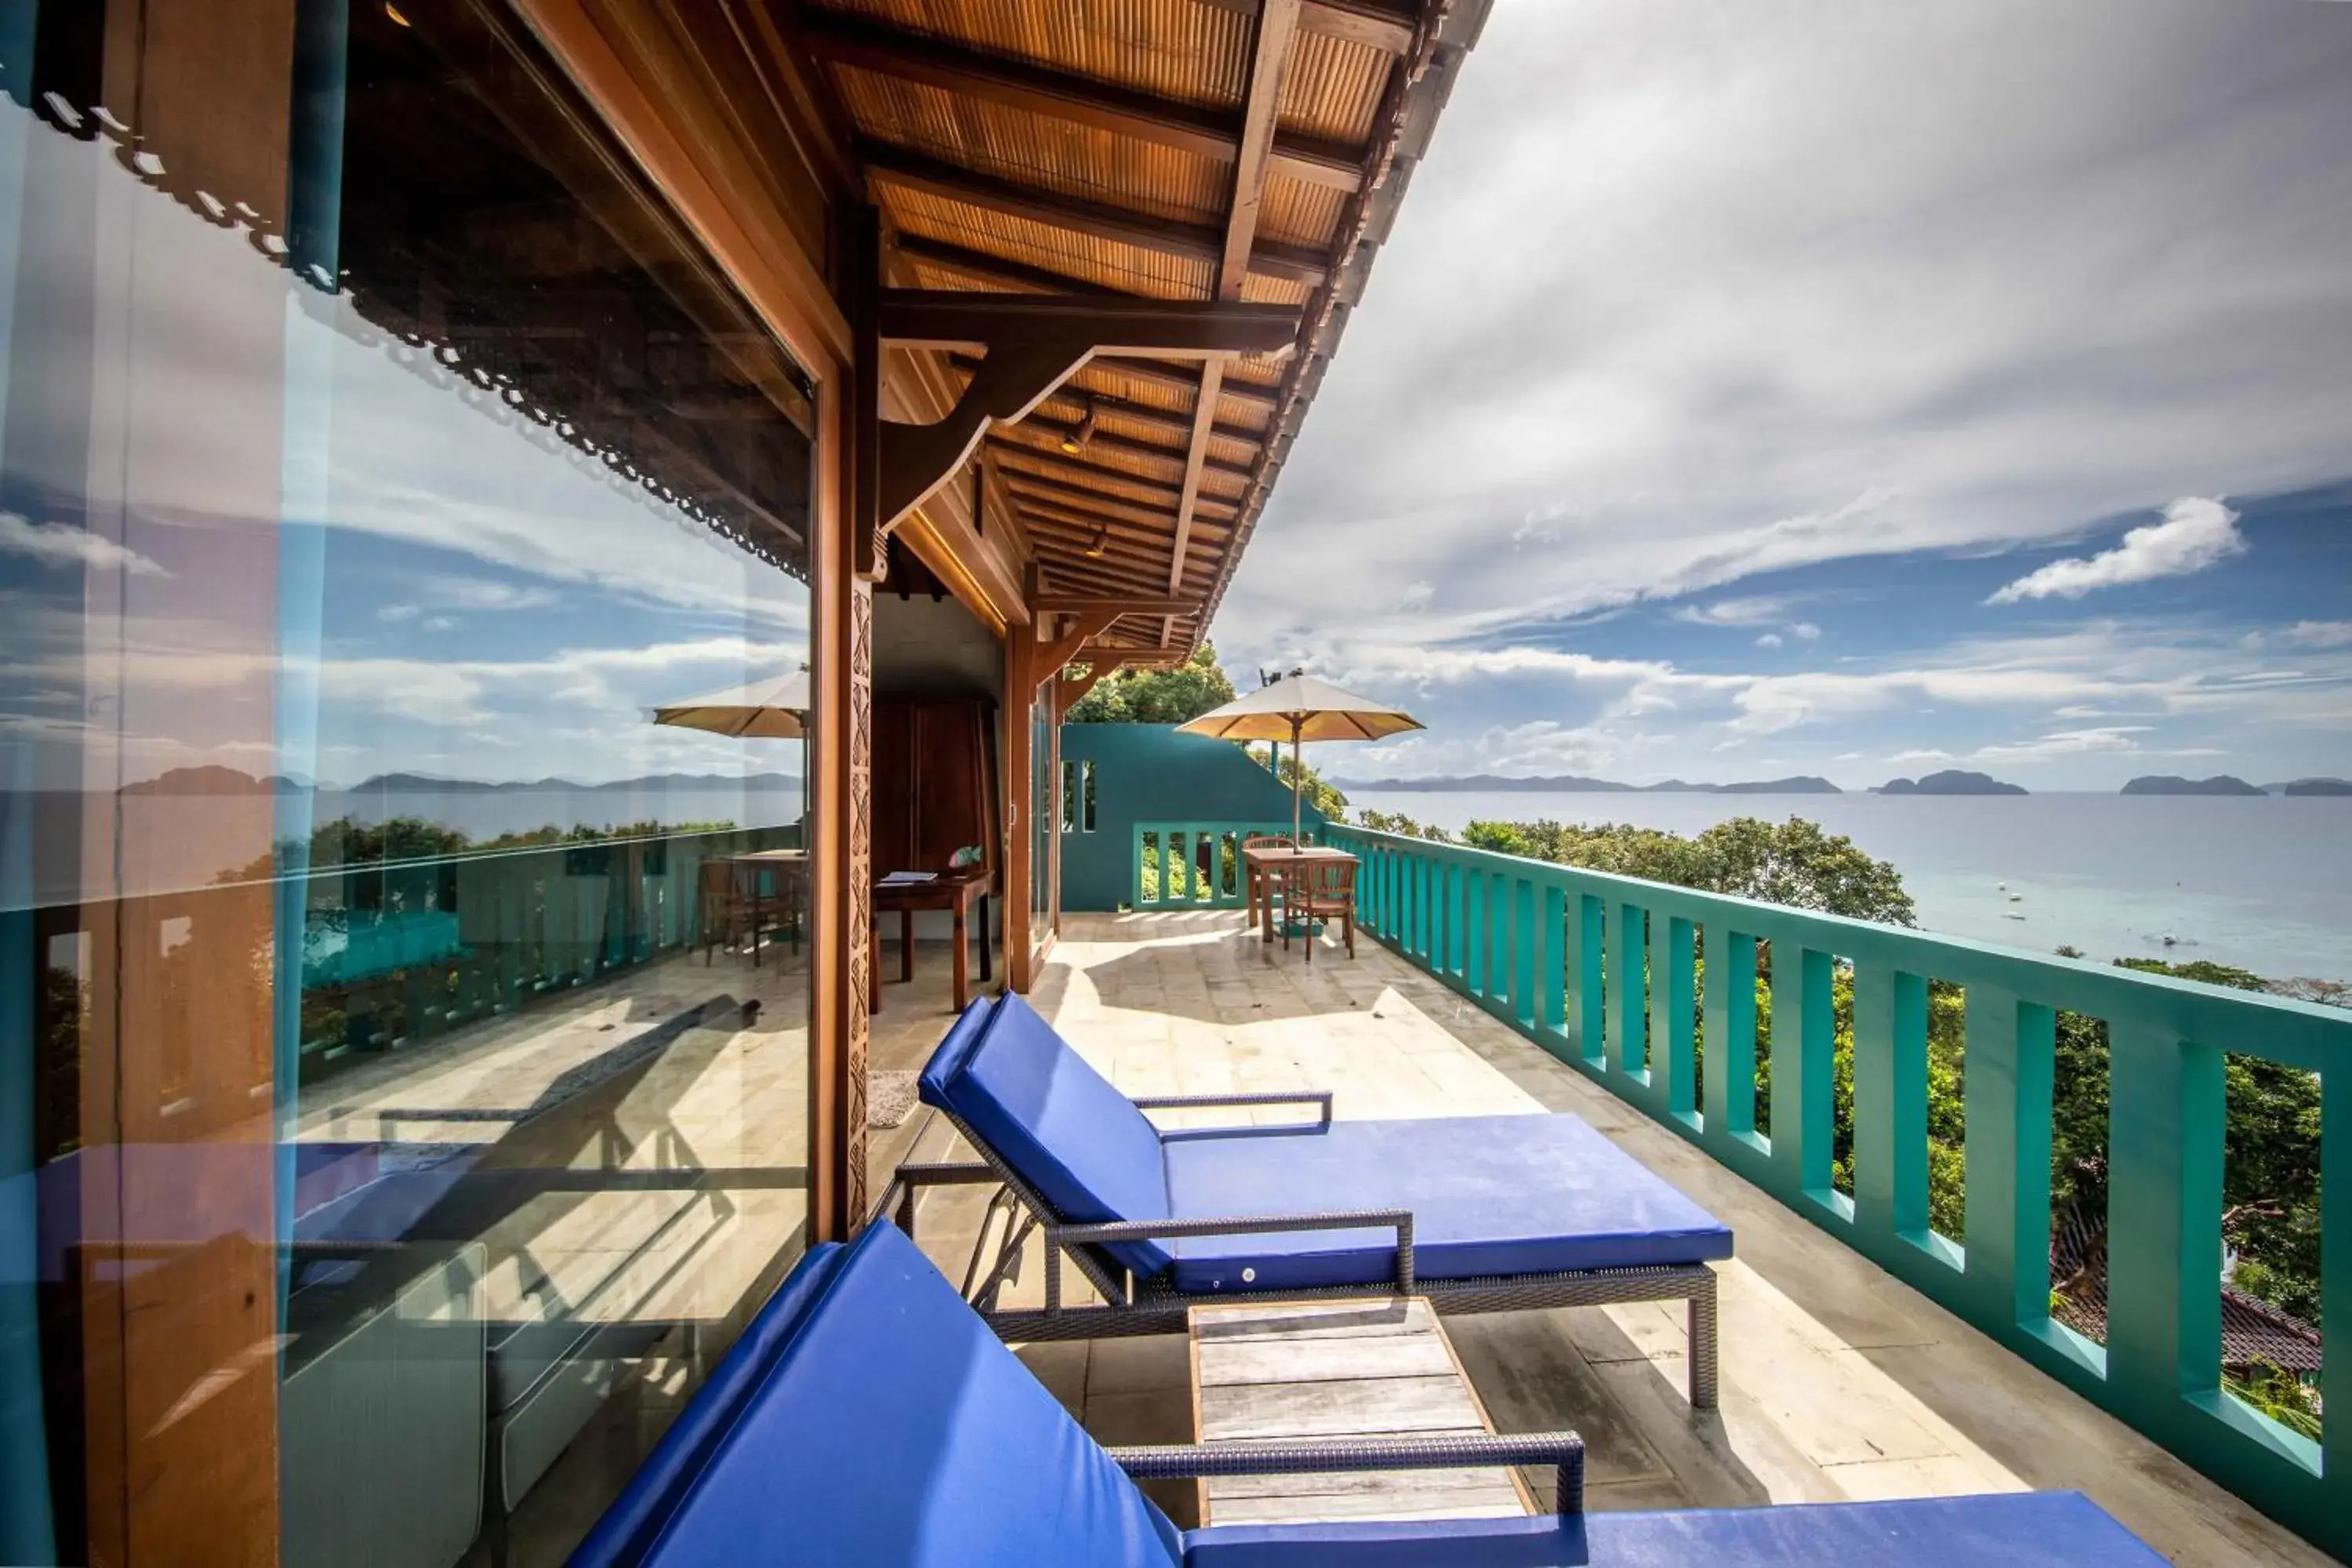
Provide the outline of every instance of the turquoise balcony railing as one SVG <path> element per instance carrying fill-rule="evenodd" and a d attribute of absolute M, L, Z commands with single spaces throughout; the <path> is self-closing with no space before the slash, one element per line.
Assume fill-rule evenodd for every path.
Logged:
<path fill-rule="evenodd" d="M 1132 829 L 1135 875 L 1130 905 L 1138 910 L 1242 908 L 1246 897 L 1245 872 L 1241 857 L 1242 845 L 1252 836 L 1291 834 L 1290 823 L 1283 822 L 1154 822 L 1136 824 Z"/>
<path fill-rule="evenodd" d="M 2352 1557 L 2352 1355 L 2326 1357 L 2321 1442 L 2291 1432 L 2222 1388 L 2220 1298 L 2227 1054 L 2245 1054 L 2321 1075 L 2322 1301 L 2330 1311 L 2352 1311 L 2352 1013 L 1335 825 L 1323 837 L 1359 854 L 1360 925 L 1381 942 L 1956 1314 L 2327 1550 Z M 2106 1337 L 2101 1345 L 2051 1316 L 2053 1084 L 2057 1017 L 2063 1011 L 2105 1020 L 2110 1048 Z M 1964 988 L 1965 1244 L 1929 1226 L 1928 1031 L 1931 981 Z M 1842 980 L 1852 993 L 1852 1193 L 1840 1191 L 1833 1171 L 1835 1000 Z M 1757 980 L 1760 945 L 1769 944 L 1769 1101 L 1757 1115 Z"/>

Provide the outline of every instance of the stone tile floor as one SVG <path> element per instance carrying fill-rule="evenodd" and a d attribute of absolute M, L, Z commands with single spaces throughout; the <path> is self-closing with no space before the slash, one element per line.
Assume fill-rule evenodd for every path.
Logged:
<path fill-rule="evenodd" d="M 1327 939 L 1310 967 L 1298 951 L 1267 952 L 1234 914 L 1066 915 L 1063 934 L 1032 998 L 1090 1060 L 1133 1095 L 1329 1087 L 1340 1118 L 1570 1110 L 1585 1119 L 1735 1227 L 1738 1258 L 1719 1268 L 1724 1351 L 1721 1408 L 1695 1414 L 1684 1397 L 1685 1324 L 1673 1304 L 1653 1304 L 1448 1320 L 1464 1363 L 1500 1429 L 1578 1429 L 1589 1443 L 1587 1506 L 1592 1510 L 1737 1505 L 2051 1489 L 2081 1489 L 2179 1564 L 2325 1563 L 2326 1557 L 1370 941 L 1351 963 Z M 1185 1341 L 1171 1336 L 1024 1347 L 1039 1378 L 1105 1443 L 1184 1441 L 1192 1436 Z M 952 1279 L 961 1277 L 981 1196 L 944 1190 L 925 1200 L 918 1237 Z M 919 1066 L 945 1023 L 905 1009 L 879 1020 L 872 1066 Z M 924 1158 L 950 1157 L 952 1135 L 921 1112 L 904 1138 Z M 876 1139 L 877 1177 L 896 1163 L 901 1138 Z M 1192 1507 L 1189 1485 L 1159 1493 L 1181 1521 Z M 1039 1272 L 1031 1258 L 1011 1299 L 1036 1298 Z"/>

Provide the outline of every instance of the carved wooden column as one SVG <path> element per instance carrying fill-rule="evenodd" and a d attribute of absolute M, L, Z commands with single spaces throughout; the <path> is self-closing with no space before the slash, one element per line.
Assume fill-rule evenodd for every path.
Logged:
<path fill-rule="evenodd" d="M 879 327 L 882 265 L 878 211 L 864 205 L 847 215 L 844 296 L 853 337 L 846 459 L 849 568 L 844 583 L 845 676 L 839 768 L 845 812 L 842 920 L 846 979 L 837 1050 L 838 1142 L 842 1173 L 840 1236 L 853 1234 L 871 1207 L 867 1168 L 866 1101 L 873 978 L 872 763 L 873 752 L 874 586 L 887 568 L 879 489 L 880 396 L 883 365 Z"/>

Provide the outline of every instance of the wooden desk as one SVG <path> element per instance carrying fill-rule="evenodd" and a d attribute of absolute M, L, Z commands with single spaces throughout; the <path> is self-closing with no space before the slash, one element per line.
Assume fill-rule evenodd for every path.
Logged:
<path fill-rule="evenodd" d="M 1491 1435 L 1493 1426 L 1426 1298 L 1194 1306 L 1189 1312 L 1195 1441 L 1338 1439 L 1375 1436 L 1432 1438 Z M 1296 1474 L 1216 1478 L 1199 1482 L 1201 1525 L 1313 1521 L 1354 1518 L 1499 1518 L 1534 1514 L 1537 1505 L 1515 1469 L 1466 1468 L 1349 1474 Z"/>
<path fill-rule="evenodd" d="M 1312 863 L 1356 863 L 1357 856 L 1334 847 L 1314 846 L 1293 847 L 1270 847 L 1244 849 L 1243 856 L 1245 865 L 1245 895 L 1251 924 L 1260 925 L 1263 939 L 1270 942 L 1274 939 L 1273 911 L 1273 889 L 1295 868 Z"/>
<path fill-rule="evenodd" d="M 960 1012 L 966 1004 L 969 988 L 969 955 L 968 912 L 977 906 L 980 977 L 984 983 L 992 978 L 992 931 L 987 900 L 994 889 L 994 872 L 984 868 L 943 871 L 928 882 L 877 883 L 874 894 L 873 947 L 869 958 L 869 1006 L 874 1014 L 882 1011 L 880 971 L 880 916 L 893 910 L 900 915 L 900 980 L 913 979 L 914 913 L 925 910 L 945 910 L 952 912 L 954 938 L 953 984 L 955 1009 Z"/>

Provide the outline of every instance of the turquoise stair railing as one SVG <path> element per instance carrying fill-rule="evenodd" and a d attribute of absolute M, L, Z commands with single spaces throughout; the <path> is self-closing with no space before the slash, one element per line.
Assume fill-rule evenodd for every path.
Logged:
<path fill-rule="evenodd" d="M 2325 1358 L 2322 1440 L 2302 1437 L 2223 1390 L 2220 1298 L 2227 1054 L 2245 1054 L 2321 1075 L 2322 1307 L 2352 1313 L 2352 1012 L 1666 886 L 1333 824 L 1324 839 L 1360 854 L 1360 924 L 1380 941 L 1977 1328 L 2333 1553 L 2352 1558 L 2352 1355 Z M 2106 1341 L 2095 1343 L 2051 1315 L 2053 1084 L 2057 1018 L 2064 1011 L 2105 1021 L 2110 1046 Z M 1964 1009 L 1965 1244 L 1929 1226 L 1928 1024 L 1931 981 L 1962 987 Z M 1832 1175 L 1834 987 L 1851 984 L 1853 1138 L 1850 1195 Z M 1759 1122 L 1756 1095 L 1759 944 L 1769 944 L 1769 1094 Z"/>

